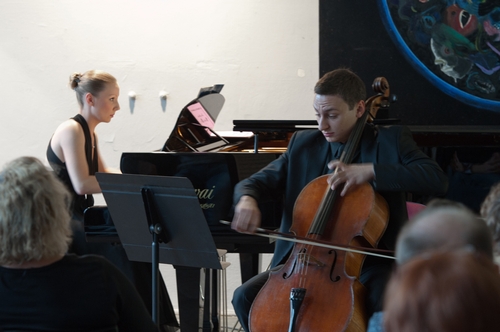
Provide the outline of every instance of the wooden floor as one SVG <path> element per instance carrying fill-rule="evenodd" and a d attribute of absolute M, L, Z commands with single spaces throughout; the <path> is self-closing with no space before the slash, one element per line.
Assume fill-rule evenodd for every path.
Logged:
<path fill-rule="evenodd" d="M 227 317 L 228 325 L 227 327 L 223 326 L 221 332 L 243 331 L 243 330 L 240 325 L 236 316 L 232 316 L 232 315 Z"/>
<path fill-rule="evenodd" d="M 224 317 L 221 317 L 222 323 L 221 328 L 218 332 L 244 332 L 240 325 L 236 316 L 234 315 L 228 315 L 227 318 L 227 326 L 225 323 Z M 179 330 L 175 332 L 181 332 L 183 331 Z M 202 328 L 200 328 L 199 331 L 202 331 Z"/>

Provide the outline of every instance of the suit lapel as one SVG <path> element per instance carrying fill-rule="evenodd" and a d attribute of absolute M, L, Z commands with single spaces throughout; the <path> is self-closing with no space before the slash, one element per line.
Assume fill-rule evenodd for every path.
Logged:
<path fill-rule="evenodd" d="M 312 180 L 319 176 L 324 174 L 325 165 L 328 161 L 330 146 L 326 139 L 322 136 L 317 136 L 312 146 L 307 149 L 308 158 L 307 159 L 306 172 L 307 182 Z"/>
<path fill-rule="evenodd" d="M 364 129 L 360 144 L 360 158 L 359 163 L 376 163 L 378 159 L 377 157 L 378 155 L 379 142 L 378 142 L 376 130 L 370 125 L 365 125 L 365 129 Z"/>

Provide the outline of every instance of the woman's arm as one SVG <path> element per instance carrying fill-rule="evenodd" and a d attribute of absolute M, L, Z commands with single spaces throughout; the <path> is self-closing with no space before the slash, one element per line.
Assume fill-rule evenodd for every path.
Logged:
<path fill-rule="evenodd" d="M 104 162 L 101 154 L 99 148 L 98 150 L 98 170 L 99 172 L 110 173 L 120 173 L 122 172 L 118 169 L 107 167 L 106 166 Z M 96 138 L 96 146 L 98 146 L 97 139 L 97 135 Z"/>
<path fill-rule="evenodd" d="M 52 139 L 52 147 L 55 153 L 66 165 L 70 179 L 76 193 L 80 195 L 87 194 L 100 193 L 101 191 L 100 187 L 95 177 L 90 175 L 85 152 L 85 139 L 83 131 L 80 125 L 74 121 L 70 120 L 63 123 L 56 131 Z"/>

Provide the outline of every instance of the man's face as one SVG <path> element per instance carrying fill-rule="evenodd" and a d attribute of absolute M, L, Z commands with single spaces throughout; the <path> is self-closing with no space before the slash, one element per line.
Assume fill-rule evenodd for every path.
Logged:
<path fill-rule="evenodd" d="M 361 117 L 364 112 L 364 101 L 361 101 L 356 104 L 353 109 L 350 109 L 347 103 L 340 97 L 336 95 L 320 95 L 316 94 L 313 105 L 316 113 L 316 119 L 318 123 L 318 128 L 323 134 L 328 142 L 338 142 L 345 143 L 348 139 L 351 132 L 358 118 Z"/>

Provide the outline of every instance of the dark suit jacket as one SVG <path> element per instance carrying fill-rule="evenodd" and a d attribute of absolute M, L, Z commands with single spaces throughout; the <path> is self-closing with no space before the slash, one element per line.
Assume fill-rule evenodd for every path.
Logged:
<path fill-rule="evenodd" d="M 396 237 L 403 223 L 407 220 L 406 199 L 405 193 L 409 192 L 430 195 L 445 195 L 448 184 L 448 179 L 438 165 L 418 148 L 412 137 L 411 132 L 404 126 L 392 126 L 384 127 L 380 126 L 366 125 L 360 142 L 358 156 L 354 159 L 361 163 L 374 163 L 375 179 L 372 183 L 373 189 L 384 197 L 388 204 L 390 213 L 389 223 L 378 247 L 394 249 Z M 291 139 L 287 151 L 264 168 L 236 185 L 234 195 L 235 203 L 244 195 L 252 196 L 260 202 L 284 197 L 284 209 L 280 228 L 280 232 L 288 232 L 292 223 L 293 207 L 297 197 L 302 189 L 311 181 L 324 174 L 326 164 L 329 158 L 330 144 L 319 130 L 306 130 L 296 132 Z M 272 265 L 273 267 L 283 262 L 293 247 L 293 242 L 277 240 Z"/>

